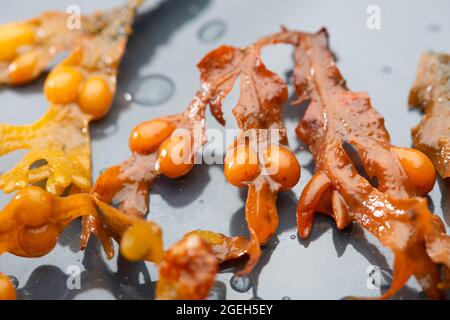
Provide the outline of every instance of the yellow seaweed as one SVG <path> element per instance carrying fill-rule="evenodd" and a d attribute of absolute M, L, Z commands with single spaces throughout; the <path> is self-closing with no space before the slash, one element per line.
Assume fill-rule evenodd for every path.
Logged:
<path fill-rule="evenodd" d="M 52 105 L 44 116 L 33 124 L 19 126 L 0 124 L 0 156 L 4 155 L 18 149 L 30 149 L 18 165 L 0 176 L 0 189 L 8 193 L 18 190 L 30 184 L 46 180 L 46 190 L 52 194 L 59 195 L 72 183 L 82 191 L 90 191 L 90 141 L 88 129 L 89 116 L 81 112 L 77 106 L 73 104 L 64 106 Z M 33 164 L 41 164 L 35 168 Z"/>

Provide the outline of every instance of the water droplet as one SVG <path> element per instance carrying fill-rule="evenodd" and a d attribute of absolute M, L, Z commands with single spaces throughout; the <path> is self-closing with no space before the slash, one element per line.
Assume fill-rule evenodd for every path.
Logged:
<path fill-rule="evenodd" d="M 18 288 L 19 284 L 19 282 L 17 278 L 14 276 L 10 275 L 8 276 L 11 282 L 14 287 L 14 288 Z"/>
<path fill-rule="evenodd" d="M 198 204 L 203 204 L 206 202 L 202 199 L 201 198 L 198 202 L 200 203 Z"/>
<path fill-rule="evenodd" d="M 97 132 L 104 136 L 109 136 L 114 134 L 118 132 L 119 128 L 119 125 L 116 123 L 109 123 L 104 127 L 96 127 L 95 130 Z"/>
<path fill-rule="evenodd" d="M 295 240 L 296 239 L 296 235 L 292 235 L 291 234 L 290 239 Z"/>
<path fill-rule="evenodd" d="M 440 25 L 436 23 L 432 23 L 427 26 L 427 30 L 432 33 L 437 33 L 441 30 L 441 26 Z"/>
<path fill-rule="evenodd" d="M 198 36 L 201 41 L 208 43 L 213 42 L 218 40 L 225 34 L 227 26 L 225 22 L 221 20 L 216 19 L 214 20 L 209 21 L 202 25 L 198 32 Z"/>
<path fill-rule="evenodd" d="M 133 97 L 131 94 L 132 93 L 127 92 L 123 94 L 125 95 L 123 96 L 125 101 L 129 102 L 132 101 Z"/>
<path fill-rule="evenodd" d="M 226 295 L 224 290 L 221 288 L 216 287 L 212 287 L 208 295 L 207 300 L 224 300 L 226 299 Z"/>
<path fill-rule="evenodd" d="M 235 291 L 243 293 L 243 292 L 247 292 L 251 287 L 251 281 L 249 277 L 247 276 L 239 277 L 241 276 L 234 275 L 233 276 L 230 281 L 230 284 L 231 286 Z"/>
<path fill-rule="evenodd" d="M 382 73 L 385 74 L 390 74 L 392 72 L 392 68 L 391 67 L 386 65 L 385 67 L 384 65 L 381 69 Z"/>
<path fill-rule="evenodd" d="M 153 106 L 161 104 L 169 100 L 172 96 L 175 90 L 175 85 L 173 81 L 164 75 L 155 74 L 137 78 L 131 85 L 131 86 L 128 98 L 133 100 L 137 103 L 143 105 Z"/>
<path fill-rule="evenodd" d="M 283 298 L 282 296 L 282 300 L 290 300 L 292 299 L 288 296 L 284 296 Z"/>

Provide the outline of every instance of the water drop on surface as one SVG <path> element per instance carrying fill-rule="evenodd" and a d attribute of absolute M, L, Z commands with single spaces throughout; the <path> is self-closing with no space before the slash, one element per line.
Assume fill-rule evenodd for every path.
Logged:
<path fill-rule="evenodd" d="M 19 284 L 19 282 L 17 278 L 14 276 L 10 275 L 8 276 L 11 282 L 14 287 L 14 288 L 18 288 Z"/>
<path fill-rule="evenodd" d="M 124 97 L 124 100 L 128 102 L 132 101 L 133 97 L 131 94 L 132 93 L 126 92 L 123 97 Z"/>
<path fill-rule="evenodd" d="M 290 239 L 295 240 L 296 239 L 296 235 L 292 235 L 291 234 Z"/>
<path fill-rule="evenodd" d="M 249 277 L 247 276 L 239 277 L 241 276 L 233 275 L 230 281 L 231 288 L 235 290 L 235 291 L 243 293 L 248 291 L 251 287 L 251 281 Z"/>
<path fill-rule="evenodd" d="M 118 132 L 119 128 L 119 127 L 118 123 L 111 123 L 113 124 L 109 124 L 104 127 L 98 127 L 97 126 L 96 131 L 100 132 L 103 136 L 109 136 L 114 134 Z"/>
<path fill-rule="evenodd" d="M 441 26 L 438 24 L 434 23 L 427 25 L 427 30 L 432 33 L 437 33 L 441 30 Z"/>
<path fill-rule="evenodd" d="M 206 202 L 202 199 L 201 198 L 198 202 L 200 203 L 198 204 L 203 204 Z"/>
<path fill-rule="evenodd" d="M 381 69 L 382 73 L 385 74 L 390 74 L 392 72 L 392 68 L 389 66 L 383 66 Z"/>
<path fill-rule="evenodd" d="M 283 298 L 282 296 L 282 300 L 290 300 L 292 299 L 288 296 L 284 296 Z"/>
<path fill-rule="evenodd" d="M 215 19 L 217 20 L 213 20 L 209 21 L 202 25 L 198 32 L 198 36 L 201 41 L 207 43 L 213 42 L 219 40 L 225 33 L 227 26 L 225 22 L 221 20 Z"/>
<path fill-rule="evenodd" d="M 221 289 L 216 287 L 213 287 L 210 291 L 208 295 L 207 300 L 225 300 L 226 298 L 225 292 Z"/>
<path fill-rule="evenodd" d="M 173 81 L 164 75 L 155 74 L 138 78 L 132 83 L 130 92 L 128 92 L 128 99 L 132 99 L 137 103 L 143 105 L 151 106 L 155 106 L 163 103 L 167 101 L 172 97 L 175 90 L 175 85 Z"/>

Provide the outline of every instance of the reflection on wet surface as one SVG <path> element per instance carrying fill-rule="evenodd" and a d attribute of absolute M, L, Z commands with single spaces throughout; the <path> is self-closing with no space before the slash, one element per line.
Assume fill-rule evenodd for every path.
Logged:
<path fill-rule="evenodd" d="M 427 26 L 427 30 L 431 33 L 437 33 L 441 30 L 441 26 L 438 24 L 436 23 L 432 23 Z"/>
<path fill-rule="evenodd" d="M 216 19 L 214 20 L 209 21 L 202 25 L 198 32 L 198 38 L 203 42 L 207 43 L 214 42 L 220 40 L 225 33 L 226 31 L 227 26 L 225 22 L 221 20 Z"/>
<path fill-rule="evenodd" d="M 247 292 L 251 287 L 252 286 L 250 277 L 248 276 L 242 276 L 233 275 L 230 281 L 231 288 L 239 292 Z"/>
<path fill-rule="evenodd" d="M 167 101 L 171 98 L 175 91 L 175 86 L 173 81 L 169 77 L 162 75 L 156 74 L 137 78 L 132 84 L 130 88 L 128 99 L 137 103 L 141 105 L 148 106 L 155 106 L 163 103 Z"/>

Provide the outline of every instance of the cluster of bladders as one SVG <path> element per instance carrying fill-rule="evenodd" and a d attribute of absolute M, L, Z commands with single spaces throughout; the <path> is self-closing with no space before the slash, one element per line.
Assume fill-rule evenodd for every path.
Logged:
<path fill-rule="evenodd" d="M 265 216 L 247 216 L 251 238 L 237 237 L 232 238 L 208 231 L 192 231 L 167 251 L 163 250 L 161 230 L 155 223 L 145 220 L 142 215 L 127 214 L 109 204 L 112 197 L 106 197 L 94 187 L 93 193 L 76 193 L 63 197 L 48 192 L 36 186 L 24 186 L 0 214 L 0 253 L 9 253 L 24 257 L 40 257 L 50 252 L 56 245 L 61 232 L 74 220 L 81 217 L 91 222 L 88 233 L 93 232 L 100 238 L 107 256 L 113 256 L 111 238 L 119 242 L 121 254 L 130 261 L 146 260 L 158 264 L 160 268 L 160 278 L 157 288 L 157 299 L 202 299 L 207 297 L 220 263 L 246 255 L 250 256 L 251 261 L 241 274 L 250 271 L 259 258 L 261 245 L 267 242 L 275 231 L 277 223 L 256 221 Z M 254 147 L 248 140 L 236 141 L 226 152 L 224 174 L 229 183 L 237 187 L 249 186 L 249 197 L 246 204 L 246 211 L 262 212 L 276 209 L 276 192 L 289 190 L 297 184 L 300 178 L 301 169 L 296 157 L 286 143 L 273 142 L 263 148 Z M 193 108 L 188 108 L 187 113 L 175 116 L 147 121 L 135 127 L 129 139 L 129 145 L 134 157 L 154 155 L 150 162 L 153 167 L 143 169 L 172 178 L 184 177 L 194 166 L 195 149 L 192 140 L 174 135 L 175 129 L 181 127 L 190 128 L 188 121 Z M 83 51 L 74 53 L 52 70 L 45 81 L 44 92 L 51 103 L 58 105 L 71 104 L 70 108 L 77 108 L 94 119 L 100 118 L 106 114 L 112 103 L 115 84 L 101 72 L 86 70 L 77 63 L 83 59 Z M 36 78 L 36 66 L 40 58 L 33 52 L 20 53 L 22 48 L 33 44 L 35 37 L 34 30 L 24 23 L 0 27 L 0 64 L 7 64 L 7 84 L 24 84 Z M 412 186 L 416 188 L 418 195 L 426 195 L 433 187 L 436 179 L 433 165 L 423 153 L 411 148 L 394 148 Z M 0 299 L 16 299 L 14 285 L 7 276 L 0 274 Z M 196 111 L 202 119 L 202 105 L 210 102 L 210 94 L 193 100 L 202 100 Z M 178 157 L 187 155 L 188 161 L 179 162 Z M 257 225 L 272 225 L 269 231 Z M 147 189 L 153 177 L 147 179 Z M 245 133 L 248 128 L 241 128 L 241 133 Z"/>
<path fill-rule="evenodd" d="M 82 66 L 78 65 L 83 59 L 83 51 L 76 51 L 51 71 L 45 82 L 44 91 L 46 96 L 51 103 L 58 105 L 63 105 L 76 102 L 82 111 L 96 119 L 103 117 L 107 113 L 112 102 L 114 85 L 104 74 L 95 70 L 88 70 Z M 20 85 L 25 84 L 33 80 L 42 72 L 45 65 L 46 55 L 55 55 L 56 47 L 44 48 L 39 44 L 37 36 L 38 28 L 32 21 L 28 23 L 13 23 L 0 27 L 0 45 L 2 49 L 0 53 L 0 64 L 6 65 L 0 78 L 5 82 L 11 85 Z"/>
<path fill-rule="evenodd" d="M 34 71 L 38 62 L 38 53 L 34 51 L 21 54 L 17 50 L 23 46 L 28 46 L 33 44 L 36 39 L 35 30 L 29 24 L 10 24 L 12 25 L 3 26 L 0 30 L 0 44 L 2 48 L 0 55 L 0 61 L 8 63 L 7 76 L 11 85 L 19 85 L 31 81 L 34 77 Z"/>
<path fill-rule="evenodd" d="M 76 102 L 81 111 L 92 116 L 94 120 L 101 118 L 107 114 L 111 105 L 113 97 L 112 84 L 110 84 L 107 78 L 102 75 L 90 75 L 84 70 L 76 65 L 72 65 L 67 61 L 51 71 L 45 82 L 44 91 L 46 96 L 51 103 L 58 104 L 66 104 Z"/>

